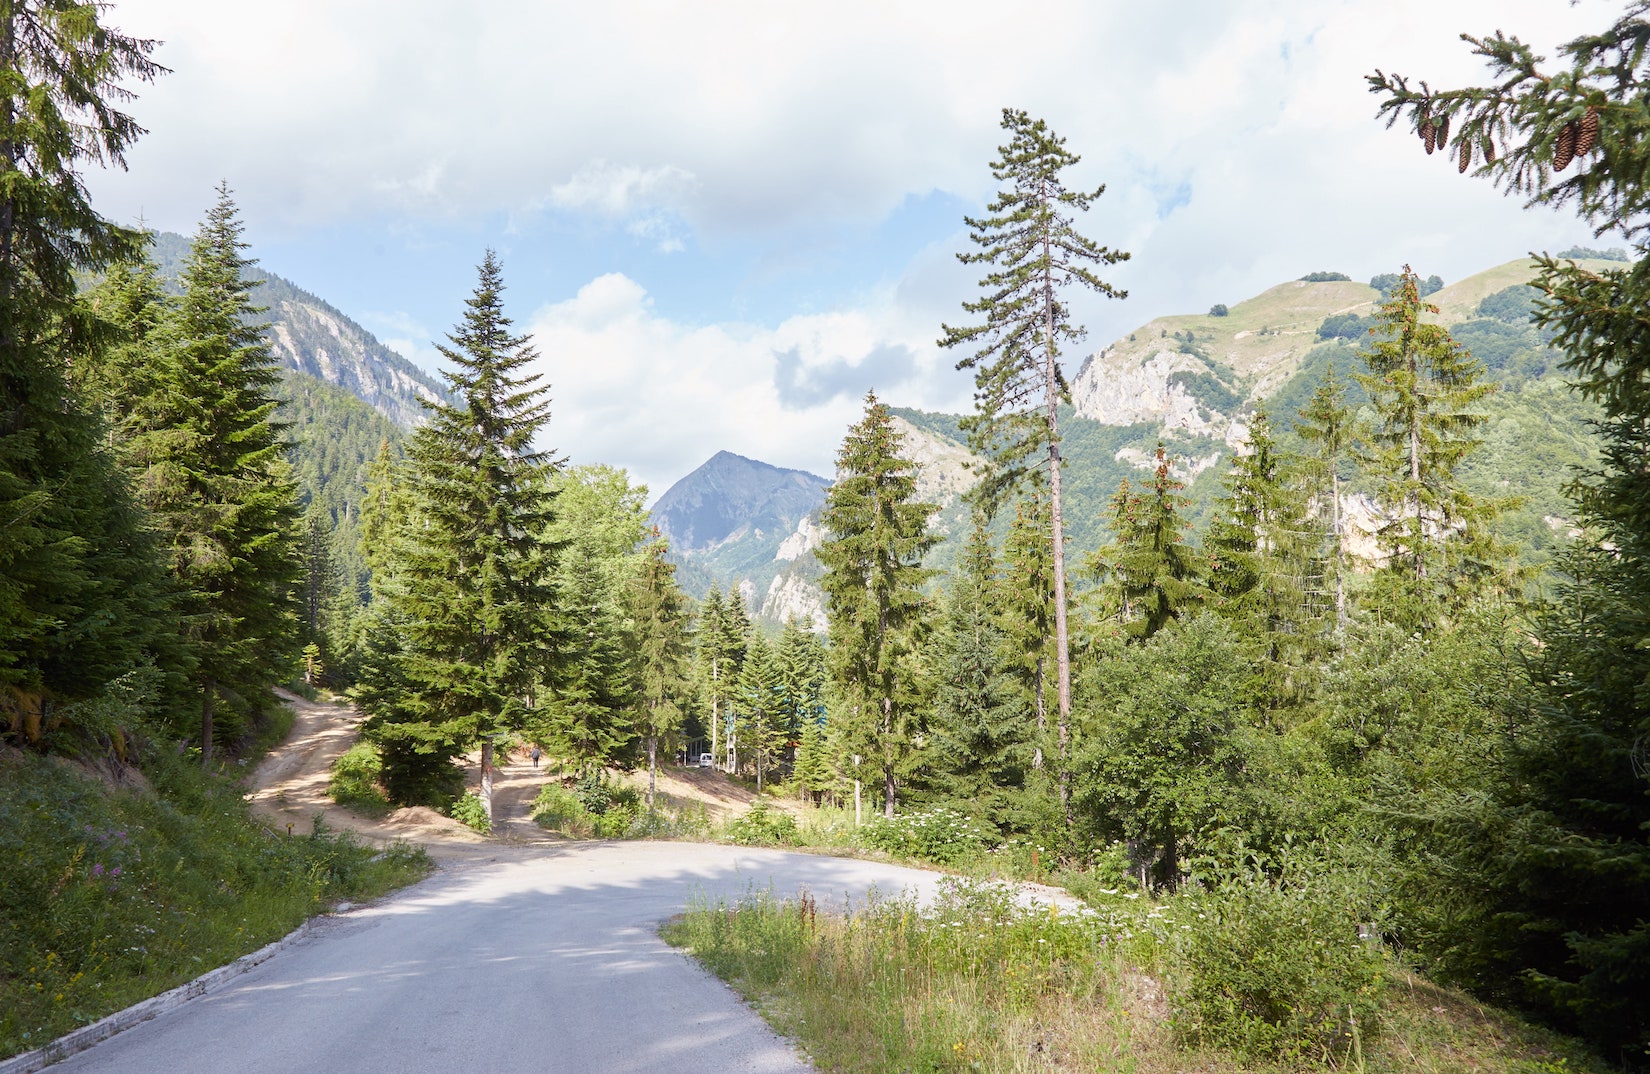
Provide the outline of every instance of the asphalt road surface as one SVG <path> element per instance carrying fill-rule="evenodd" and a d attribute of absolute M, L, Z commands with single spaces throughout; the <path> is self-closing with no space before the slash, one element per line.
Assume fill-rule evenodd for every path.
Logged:
<path fill-rule="evenodd" d="M 104 1072 L 123 1074 L 427 1074 L 561 1074 L 799 1072 L 811 1069 L 788 1042 L 776 1036 L 725 985 L 657 937 L 657 926 L 696 897 L 736 897 L 755 888 L 786 898 L 805 888 L 825 903 L 864 899 L 867 891 L 932 893 L 937 875 L 879 863 L 715 845 L 637 842 L 524 848 L 488 861 L 455 865 L 390 899 L 318 922 L 308 936 L 222 987 L 47 1069 L 53 1073 Z"/>

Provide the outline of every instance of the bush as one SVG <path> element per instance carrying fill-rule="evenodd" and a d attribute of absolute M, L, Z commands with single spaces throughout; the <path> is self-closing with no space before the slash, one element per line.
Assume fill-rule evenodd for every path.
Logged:
<path fill-rule="evenodd" d="M 0 1057 L 20 1052 L 199 975 L 281 937 L 332 900 L 369 898 L 420 877 L 429 865 L 422 851 L 398 847 L 385 851 L 325 834 L 288 839 L 251 820 L 238 785 L 203 771 L 186 751 L 160 750 L 145 759 L 144 773 L 157 791 L 114 790 L 60 762 L 0 753 Z"/>
<path fill-rule="evenodd" d="M 329 793 L 337 804 L 371 816 L 382 816 L 390 810 L 391 803 L 381 784 L 383 765 L 377 749 L 370 742 L 358 741 L 340 756 L 332 765 Z"/>
<path fill-rule="evenodd" d="M 1258 875 L 1234 879 L 1190 901 L 1198 919 L 1180 938 L 1175 951 L 1177 978 L 1171 996 L 1175 1029 L 1188 1040 L 1222 1046 L 1254 1061 L 1309 1059 L 1332 1063 L 1373 1027 L 1386 979 L 1386 961 L 1379 949 L 1360 939 L 1351 894 L 1323 876 L 1286 875 L 1281 881 Z"/>
<path fill-rule="evenodd" d="M 1208 315 L 1212 317 L 1227 317 L 1229 314 L 1229 308 L 1224 304 L 1217 303 L 1210 308 Z"/>
<path fill-rule="evenodd" d="M 978 856 L 986 847 L 987 833 L 963 813 L 942 807 L 923 812 L 878 819 L 860 830 L 860 839 L 868 846 L 892 854 L 948 865 L 955 865 Z"/>
<path fill-rule="evenodd" d="M 481 798 L 473 792 L 467 792 L 453 804 L 449 811 L 449 815 L 479 833 L 488 834 L 491 830 L 491 819 Z"/>
<path fill-rule="evenodd" d="M 727 824 L 728 838 L 740 845 L 793 845 L 798 839 L 798 826 L 794 817 L 787 813 L 772 810 L 766 802 L 759 798 L 752 805 L 748 812 Z"/>
<path fill-rule="evenodd" d="M 1316 271 L 1307 274 L 1300 278 L 1301 281 L 1310 283 L 1323 282 L 1350 282 L 1350 277 L 1344 273 L 1329 271 Z"/>

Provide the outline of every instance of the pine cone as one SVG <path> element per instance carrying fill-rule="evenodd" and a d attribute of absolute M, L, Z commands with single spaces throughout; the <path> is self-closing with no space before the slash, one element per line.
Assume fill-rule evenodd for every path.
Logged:
<path fill-rule="evenodd" d="M 1486 163 L 1493 163 L 1496 159 L 1494 145 L 1490 135 L 1486 132 L 1483 139 L 1483 153 Z"/>
<path fill-rule="evenodd" d="M 1420 121 L 1419 133 L 1427 154 L 1431 155 L 1436 147 L 1435 137 L 1436 131 L 1429 116 L 1423 114 Z"/>
<path fill-rule="evenodd" d="M 1598 109 L 1590 106 L 1579 122 L 1579 128 L 1575 146 L 1575 156 L 1584 156 L 1593 150 L 1596 146 L 1600 125 Z"/>
<path fill-rule="evenodd" d="M 1466 172 L 1471 164 L 1472 156 L 1472 148 L 1469 138 L 1463 137 L 1460 144 L 1458 171 L 1463 174 Z"/>
<path fill-rule="evenodd" d="M 1578 133 L 1578 124 L 1573 121 L 1564 126 L 1558 134 L 1552 161 L 1552 166 L 1555 171 L 1561 171 L 1565 169 L 1575 156 L 1576 144 Z"/>
<path fill-rule="evenodd" d="M 1438 147 L 1442 148 L 1447 145 L 1449 133 L 1449 118 L 1447 115 L 1438 119 L 1436 124 L 1437 130 L 1435 136 L 1435 142 Z"/>

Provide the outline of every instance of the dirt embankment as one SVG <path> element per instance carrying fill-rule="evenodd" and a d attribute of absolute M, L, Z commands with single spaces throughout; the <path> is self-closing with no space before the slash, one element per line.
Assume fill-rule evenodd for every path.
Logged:
<path fill-rule="evenodd" d="M 485 837 L 432 809 L 421 807 L 400 808 L 381 818 L 366 817 L 336 804 L 327 793 L 332 763 L 357 739 L 361 715 L 345 704 L 312 701 L 284 692 L 280 695 L 297 715 L 290 736 L 256 767 L 246 784 L 252 811 L 273 827 L 307 835 L 318 817 L 333 830 L 347 830 L 371 841 L 387 843 L 398 840 L 422 844 L 437 858 L 466 858 L 495 851 L 500 846 L 557 841 L 531 821 L 532 804 L 548 776 L 543 766 L 535 766 L 525 755 L 496 757 L 493 796 L 494 835 Z M 666 764 L 658 770 L 659 804 L 674 809 L 702 806 L 712 822 L 745 812 L 756 795 L 718 771 Z M 467 784 L 473 789 L 479 785 L 479 754 L 468 758 Z M 648 775 L 643 769 L 624 778 L 645 794 Z"/>

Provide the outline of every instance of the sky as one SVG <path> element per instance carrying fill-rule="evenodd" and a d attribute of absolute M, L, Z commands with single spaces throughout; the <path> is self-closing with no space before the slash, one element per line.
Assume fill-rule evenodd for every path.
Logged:
<path fill-rule="evenodd" d="M 1449 281 L 1533 251 L 1594 242 L 1571 214 L 1532 209 L 1422 152 L 1412 133 L 1383 127 L 1363 78 L 1378 67 L 1446 87 L 1483 81 L 1484 68 L 1458 34 L 1516 33 L 1550 56 L 1558 43 L 1607 24 L 1620 9 L 1597 0 L 1188 0 L 1184 2 L 801 0 L 283 0 L 258 5 L 217 0 L 114 0 L 105 23 L 162 42 L 154 57 L 171 70 L 126 106 L 147 132 L 128 153 L 128 168 L 87 174 L 95 206 L 108 218 L 191 235 L 223 180 L 233 189 L 253 257 L 356 319 L 395 349 L 432 371 L 489 247 L 503 261 L 508 314 L 532 337 L 554 402 L 540 445 L 583 463 L 620 465 L 656 496 L 720 449 L 824 475 L 871 389 L 888 404 L 961 413 L 971 408 L 972 380 L 935 341 L 979 292 L 964 217 L 985 212 L 1005 106 L 1042 118 L 1082 160 L 1066 174 L 1071 189 L 1107 187 L 1078 229 L 1132 258 L 1101 273 L 1128 298 L 1072 297 L 1091 352 L 1155 317 L 1233 303 L 1315 269 L 1364 278 L 1405 265 Z"/>

